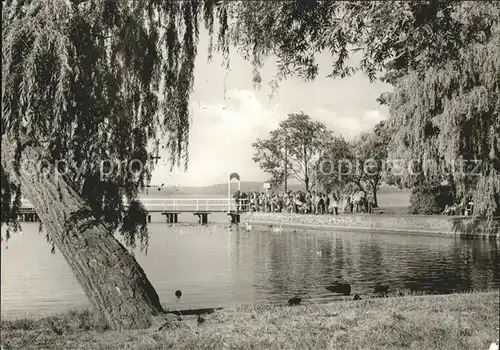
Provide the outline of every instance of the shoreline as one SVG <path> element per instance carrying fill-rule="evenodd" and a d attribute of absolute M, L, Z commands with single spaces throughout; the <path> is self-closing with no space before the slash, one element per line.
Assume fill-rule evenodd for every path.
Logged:
<path fill-rule="evenodd" d="M 447 236 L 452 237 L 461 236 L 500 239 L 500 218 L 496 218 L 490 223 L 487 219 L 470 216 L 417 215 L 405 214 L 354 214 L 324 215 L 289 213 L 254 212 L 242 214 L 241 221 L 255 226 L 273 226 L 278 225 L 284 228 L 297 228 L 321 230 L 368 231 L 421 235 Z"/>
<path fill-rule="evenodd" d="M 359 301 L 346 300 L 324 304 L 309 303 L 305 299 L 301 306 L 243 306 L 216 311 L 209 315 L 204 315 L 205 322 L 198 325 L 195 318 L 185 317 L 181 322 L 173 317 L 166 329 L 160 331 L 155 329 L 122 331 L 108 331 L 96 322 L 89 311 L 81 310 L 43 318 L 6 320 L 1 320 L 2 345 L 6 349 L 20 348 L 127 349 L 187 348 L 191 349 L 254 348 L 299 349 L 318 348 L 392 348 L 487 349 L 491 343 L 497 340 L 499 323 L 498 314 L 499 290 L 484 292 L 477 292 L 442 295 L 406 295 L 401 297 L 364 299 Z"/>

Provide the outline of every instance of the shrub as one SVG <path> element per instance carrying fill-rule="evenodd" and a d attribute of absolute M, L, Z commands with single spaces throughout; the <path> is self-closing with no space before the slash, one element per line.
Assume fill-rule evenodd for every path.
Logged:
<path fill-rule="evenodd" d="M 410 208 L 409 212 L 412 214 L 420 214 L 429 215 L 442 213 L 446 206 L 453 204 L 453 192 L 452 187 L 438 184 L 420 184 L 413 188 L 410 198 Z"/>

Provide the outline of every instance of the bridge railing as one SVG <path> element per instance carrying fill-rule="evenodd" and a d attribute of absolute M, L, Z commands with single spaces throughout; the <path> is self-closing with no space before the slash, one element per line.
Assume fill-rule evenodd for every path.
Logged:
<path fill-rule="evenodd" d="M 220 198 L 183 198 L 179 199 L 173 198 L 141 198 L 140 200 L 148 210 L 177 211 L 177 210 L 184 211 L 214 211 L 219 212 L 236 211 L 236 204 L 234 199 Z M 240 206 L 239 211 L 247 211 L 249 208 L 249 199 L 241 199 L 239 206 Z M 26 209 L 33 209 L 32 205 L 28 200 L 22 199 L 21 202 L 21 208 Z"/>
<path fill-rule="evenodd" d="M 159 198 L 144 198 L 140 199 L 142 203 L 147 209 L 152 210 L 175 211 L 204 211 L 211 212 L 209 211 L 221 212 L 236 211 L 236 204 L 234 199 L 220 198 L 167 198 L 163 199 Z M 240 206 L 239 210 L 244 211 L 248 210 L 249 204 L 249 199 L 241 199 L 239 206 Z"/>

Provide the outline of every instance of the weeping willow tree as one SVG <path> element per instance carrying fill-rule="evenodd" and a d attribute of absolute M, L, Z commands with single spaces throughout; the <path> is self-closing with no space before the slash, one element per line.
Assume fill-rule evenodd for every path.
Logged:
<path fill-rule="evenodd" d="M 295 75 L 306 80 L 313 80 L 319 72 L 315 53 L 326 51 L 332 56 L 331 77 L 345 77 L 360 69 L 372 79 L 381 78 L 403 88 L 413 76 L 420 76 L 430 69 L 442 69 L 475 44 L 481 45 L 490 40 L 496 22 L 491 20 L 499 5 L 495 2 L 470 5 L 458 1 L 430 2 L 247 1 L 83 0 L 2 0 L 2 105 L 1 220 L 12 230 L 18 229 L 16 218 L 22 195 L 32 203 L 50 239 L 67 261 L 96 311 L 115 329 L 148 327 L 162 311 L 158 295 L 137 262 L 112 234 L 119 230 L 130 247 L 138 241 L 147 246 L 144 209 L 136 199 L 138 193 L 149 181 L 159 147 L 166 147 L 172 166 L 187 164 L 189 121 L 188 105 L 193 82 L 194 62 L 197 52 L 199 24 L 203 21 L 210 35 L 209 56 L 213 48 L 222 52 L 228 64 L 229 50 L 232 46 L 254 65 L 254 84 L 261 85 L 259 70 L 267 56 L 275 55 L 278 71 L 271 85 L 276 89 L 279 81 Z M 456 13 L 477 7 L 485 10 L 476 16 L 483 20 L 465 23 Z M 490 135 L 491 131 L 478 118 L 473 135 Z M 450 84 L 449 95 L 460 93 L 460 84 Z M 485 154 L 475 142 L 468 150 Z M 348 59 L 360 54 L 359 64 Z M 129 205 L 125 211 L 123 197 L 127 198 Z M 491 116 L 498 118 L 498 106 Z"/>
<path fill-rule="evenodd" d="M 2 150 L 1 174 L 2 186 L 2 222 L 11 230 L 18 230 L 17 217 L 21 195 L 32 203 L 51 241 L 65 258 L 95 309 L 112 328 L 142 328 L 150 325 L 154 316 L 163 313 L 159 297 L 136 260 L 115 238 L 113 233 L 119 230 L 128 246 L 147 245 L 145 211 L 136 197 L 149 181 L 154 164 L 151 159 L 157 156 L 160 146 L 168 150 L 172 166 L 187 164 L 189 119 L 188 106 L 192 86 L 200 20 L 203 16 L 211 36 L 215 20 L 228 21 L 225 9 L 216 6 L 215 1 L 200 2 L 160 1 L 127 1 L 99 0 L 89 1 L 49 0 L 17 1 L 2 1 L 2 116 L 1 120 Z M 223 24 L 220 28 L 220 37 L 223 42 L 226 28 Z M 129 201 L 128 211 L 124 205 L 124 197 Z"/>
<path fill-rule="evenodd" d="M 441 66 L 430 66 L 428 70 L 422 74 L 412 72 L 397 80 L 394 93 L 388 97 L 393 126 L 399 126 L 392 138 L 392 156 L 415 160 L 421 172 L 425 172 L 424 180 L 436 182 L 450 178 L 455 186 L 457 197 L 466 197 L 472 193 L 476 212 L 489 217 L 500 214 L 500 44 L 500 15 L 499 6 L 477 3 L 460 5 L 455 11 L 456 19 L 467 28 L 474 28 L 482 38 L 480 41 L 467 43 L 456 58 L 451 59 Z"/>

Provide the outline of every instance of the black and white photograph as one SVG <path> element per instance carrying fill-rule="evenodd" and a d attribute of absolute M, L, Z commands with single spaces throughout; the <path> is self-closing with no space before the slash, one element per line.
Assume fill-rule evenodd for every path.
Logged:
<path fill-rule="evenodd" d="M 0 323 L 0 350 L 21 349 L 348 349 L 456 349 L 499 350 L 500 310 L 500 1 L 416 0 L 398 1 L 270 0 L 2 0 L 1 162 Z"/>

